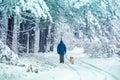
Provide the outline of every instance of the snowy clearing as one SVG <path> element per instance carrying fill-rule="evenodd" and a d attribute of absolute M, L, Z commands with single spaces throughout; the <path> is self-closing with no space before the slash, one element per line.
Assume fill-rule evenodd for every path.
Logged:
<path fill-rule="evenodd" d="M 67 54 L 67 57 L 65 57 L 65 62 L 64 64 L 60 64 L 59 61 L 59 57 L 57 53 L 41 53 L 38 55 L 27 55 L 23 57 L 19 57 L 21 58 L 19 59 L 27 65 L 25 67 L 21 67 L 17 66 L 9 65 L 1 63 L 0 64 L 0 80 L 120 80 L 120 75 L 119 77 L 120 69 L 120 59 L 118 57 L 106 58 L 102 59 L 98 58 L 90 58 L 78 56 L 77 54 L 74 55 L 75 61 L 75 63 L 73 64 L 70 63 L 68 59 L 68 56 L 71 56 L 71 53 Z M 28 66 L 31 65 L 32 65 L 33 72 L 31 71 L 27 72 Z M 35 73 L 34 70 L 35 70 L 38 69 L 38 73 Z"/>

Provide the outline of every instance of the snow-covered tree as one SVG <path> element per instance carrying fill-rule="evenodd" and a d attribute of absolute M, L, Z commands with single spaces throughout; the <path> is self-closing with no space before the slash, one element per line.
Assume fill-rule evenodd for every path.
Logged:
<path fill-rule="evenodd" d="M 5 24 L 6 26 L 6 27 L 3 26 L 2 30 L 0 31 L 3 31 L 3 28 L 5 29 L 3 34 L 3 32 L 1 32 L 2 40 L 4 40 L 6 43 L 6 39 L 5 41 L 2 37 L 6 31 L 7 43 L 9 46 L 10 47 L 16 52 L 18 51 L 17 49 L 17 45 L 20 51 L 20 48 L 24 48 L 23 52 L 25 49 L 27 52 L 28 53 L 34 50 L 37 50 L 34 52 L 38 52 L 39 50 L 39 44 L 40 46 L 39 41 L 41 40 L 38 40 L 43 38 L 40 38 L 39 33 L 40 35 L 40 30 L 39 28 L 43 29 L 44 25 L 46 25 L 47 22 L 53 23 L 51 15 L 49 12 L 49 8 L 47 6 L 45 1 L 43 0 L 12 0 L 6 1 L 8 0 L 2 0 L 0 3 L 0 11 L 3 12 L 5 12 L 3 13 L 7 15 L 5 16 L 1 15 L 2 17 L 6 19 L 6 24 Z M 50 28 L 48 24 L 47 26 L 49 27 L 49 34 L 46 34 L 45 38 L 46 37 L 47 39 L 47 35 L 51 35 L 50 30 L 51 30 L 51 26 Z M 42 47 L 45 47 L 46 44 L 43 44 Z M 44 24 L 41 26 L 39 26 L 39 24 L 43 23 L 41 24 Z M 45 21 L 43 22 L 41 22 L 41 19 Z M 21 41 L 23 40 L 27 40 L 25 42 Z M 9 26 L 7 27 L 7 25 L 6 25 L 7 23 Z M 22 45 L 26 45 L 27 46 L 22 46 Z M 45 33 L 47 32 L 44 32 L 41 34 Z M 36 49 L 34 48 L 38 48 L 38 49 Z M 0 20 L 3 21 L 5 20 Z M 31 38 L 36 38 L 34 39 Z M 7 21 L 8 19 L 8 23 Z M 22 33 L 22 37 L 21 35 Z M 21 44 L 22 43 L 24 44 Z"/>
<path fill-rule="evenodd" d="M 107 52 L 110 49 L 109 44 L 114 45 L 116 44 L 111 44 L 111 42 L 119 43 L 119 39 L 120 37 L 119 35 L 120 31 L 119 26 L 120 28 L 119 20 L 120 22 L 120 9 L 119 11 L 120 4 L 119 6 L 120 2 L 119 0 L 112 1 L 114 0 L 90 0 L 92 1 L 86 0 L 70 0 L 19 0 L 8 0 L 10 1 L 5 0 L 1 0 L 0 3 L 0 26 L 1 24 L 0 30 L 1 34 L 0 38 L 4 41 L 10 44 L 8 44 L 14 51 L 25 52 L 30 53 L 28 52 L 33 52 L 38 53 L 36 52 L 52 51 L 54 46 L 55 49 L 56 47 L 57 42 L 58 43 L 60 39 L 62 34 L 63 39 L 67 45 L 69 49 L 73 49 L 75 45 L 76 46 L 83 47 L 85 48 L 86 52 L 90 50 L 91 50 L 91 53 L 95 51 L 95 56 L 99 54 L 96 53 L 101 53 L 98 55 L 100 55 Z M 17 19 L 19 23 L 16 26 L 16 21 Z M 90 48 L 86 48 L 86 44 L 87 45 L 91 47 Z M 96 44 L 100 44 L 97 47 Z M 97 40 L 99 42 L 96 42 L 96 38 Z M 5 24 L 2 23 L 5 21 Z M 97 49 L 97 48 L 101 48 L 102 49 Z M 103 53 L 102 52 L 98 51 L 103 51 Z M 18 15 L 19 19 L 17 17 Z M 4 37 L 2 36 L 5 35 Z M 103 48 L 100 47 L 102 46 Z M 17 49 L 18 46 L 18 51 Z"/>
<path fill-rule="evenodd" d="M 97 38 L 100 42 L 100 46 L 97 47 L 101 47 L 102 45 L 103 49 L 103 53 L 111 47 L 108 46 L 112 43 L 109 43 L 114 40 L 115 42 L 119 43 L 119 34 L 118 36 L 120 29 L 117 27 L 120 27 L 119 23 L 118 25 L 120 15 L 119 14 L 120 10 L 119 9 L 119 4 L 120 4 L 119 0 L 114 1 L 110 0 L 105 0 L 107 1 L 101 0 L 90 0 L 92 1 L 86 0 L 87 1 L 81 0 L 83 1 L 75 0 L 70 1 L 68 0 L 56 0 L 58 1 L 52 0 L 45 0 L 47 4 L 50 9 L 50 12 L 53 18 L 53 20 L 55 23 L 56 28 L 60 27 L 58 28 L 60 29 L 56 29 L 56 34 L 57 36 L 55 40 L 57 41 L 61 35 L 60 34 L 61 31 L 65 32 L 64 34 L 68 32 L 65 28 L 66 27 L 65 25 L 67 24 L 71 30 L 68 34 L 73 34 L 76 36 L 70 41 L 70 45 L 69 43 L 68 46 L 72 46 L 71 43 L 72 40 L 75 41 L 79 40 L 81 43 L 78 43 L 79 45 L 82 44 L 82 46 L 86 45 L 86 42 L 90 42 L 88 43 L 91 48 L 93 44 L 91 43 L 94 42 Z M 71 39 L 72 36 L 69 36 L 67 40 L 68 42 L 70 38 Z M 104 47 L 103 48 L 104 44 L 106 44 L 106 47 Z M 97 53 L 99 53 L 100 50 L 99 49 Z M 64 30 L 62 29 L 63 27 L 64 29 Z M 67 36 L 65 35 L 64 35 L 65 37 Z M 89 48 L 88 51 L 90 50 Z M 117 25 L 116 23 L 117 21 Z M 74 43 L 73 45 L 75 45 Z M 94 52 L 93 50 L 92 52 Z"/>

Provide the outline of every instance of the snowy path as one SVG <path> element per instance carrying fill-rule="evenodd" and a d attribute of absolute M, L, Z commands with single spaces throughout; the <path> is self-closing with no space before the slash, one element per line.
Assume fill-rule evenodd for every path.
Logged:
<path fill-rule="evenodd" d="M 69 66 L 70 69 L 73 70 L 74 72 L 76 72 L 77 75 L 79 76 L 79 80 L 86 80 L 86 79 L 82 79 L 86 77 L 84 75 L 82 76 L 81 70 L 79 70 L 81 67 L 84 67 L 85 68 L 93 71 L 90 71 L 93 75 L 92 76 L 94 75 L 94 78 L 96 78 L 96 75 L 98 76 L 99 75 L 101 76 L 97 80 L 99 79 L 99 80 L 119 80 L 119 77 L 115 76 L 114 74 L 111 73 L 111 72 L 109 72 L 103 69 L 92 64 L 84 61 L 86 61 L 80 60 L 80 59 L 76 60 L 76 62 L 75 61 L 76 65 L 71 65 L 69 64 L 69 60 L 68 57 L 66 56 L 67 63 L 66 64 Z M 88 80 L 94 80 L 89 78 Z M 82 76 L 82 77 L 81 76 Z"/>
<path fill-rule="evenodd" d="M 103 75 L 105 80 L 111 80 L 109 79 L 111 76 L 112 80 L 120 80 L 114 75 L 112 73 L 108 72 L 96 66 L 89 63 L 81 60 L 77 60 L 76 64 L 77 63 L 77 65 L 81 66 L 86 67 L 87 69 L 89 68 L 90 70 L 92 70 L 92 72 L 94 75 L 97 75 L 95 73 L 99 74 L 99 75 Z M 81 64 L 83 64 L 81 65 Z M 78 62 L 79 61 L 79 62 Z M 84 66 L 83 65 L 84 65 Z M 94 72 L 93 72 L 94 71 Z M 107 79 L 108 78 L 108 79 Z"/>
<path fill-rule="evenodd" d="M 103 75 L 106 75 L 107 74 L 110 77 L 113 78 L 114 80 L 118 80 L 118 78 L 114 75 L 112 73 L 106 71 L 96 66 L 92 65 L 92 64 L 88 63 L 81 60 L 80 60 L 81 63 L 85 64 L 93 68 L 92 70 L 96 70 L 99 71 L 99 73 L 101 73 L 102 74 L 103 73 Z M 101 72 L 103 72 L 101 73 Z M 107 79 L 106 80 L 107 80 Z"/>
<path fill-rule="evenodd" d="M 104 74 L 101 73 L 101 71 L 98 71 L 98 70 L 94 70 L 98 68 L 96 68 L 90 65 L 92 65 L 86 62 L 84 62 L 80 60 L 77 60 L 75 63 L 76 65 L 72 64 L 72 65 L 69 64 L 69 60 L 68 57 L 66 56 L 66 60 L 68 60 L 68 62 L 67 64 L 71 69 L 74 70 L 77 74 L 79 76 L 79 80 L 94 80 L 95 79 L 95 76 L 98 76 L 99 75 L 99 78 L 97 80 L 107 80 L 107 79 L 105 79 L 106 78 L 106 76 L 104 76 Z M 87 70 L 88 73 L 90 73 L 88 78 L 85 76 L 87 74 L 83 72 L 83 73 L 81 72 L 82 70 L 79 70 L 80 68 L 85 68 L 85 71 Z M 78 61 L 80 61 L 78 62 Z M 94 68 L 95 68 L 95 69 Z M 83 74 L 84 73 L 84 74 Z M 91 75 L 92 74 L 92 75 Z"/>
<path fill-rule="evenodd" d="M 65 62 L 64 64 L 60 64 L 59 61 L 59 56 L 53 53 L 49 54 L 47 54 L 37 55 L 35 56 L 31 55 L 24 57 L 19 58 L 27 65 L 26 67 L 21 67 L 8 65 L 0 63 L 0 80 L 120 80 L 119 73 L 120 75 L 120 64 L 119 60 L 111 58 L 112 59 L 99 59 L 81 58 L 77 56 L 75 59 L 75 64 L 70 64 L 69 59 L 67 58 L 65 58 Z M 26 72 L 27 68 L 29 64 L 32 64 L 34 69 L 38 67 L 39 73 Z"/>

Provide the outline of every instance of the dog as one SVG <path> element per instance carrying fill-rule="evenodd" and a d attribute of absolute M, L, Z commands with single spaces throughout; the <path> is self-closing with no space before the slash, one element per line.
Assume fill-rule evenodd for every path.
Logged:
<path fill-rule="evenodd" d="M 73 64 L 74 64 L 74 57 L 72 56 L 70 56 L 70 63 Z"/>

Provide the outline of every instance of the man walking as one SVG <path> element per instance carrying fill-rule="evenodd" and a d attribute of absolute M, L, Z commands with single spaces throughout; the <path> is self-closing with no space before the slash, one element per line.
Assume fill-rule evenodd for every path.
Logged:
<path fill-rule="evenodd" d="M 66 47 L 62 40 L 61 40 L 57 47 L 57 53 L 59 54 L 60 58 L 60 63 L 64 63 L 64 56 L 66 53 Z"/>

